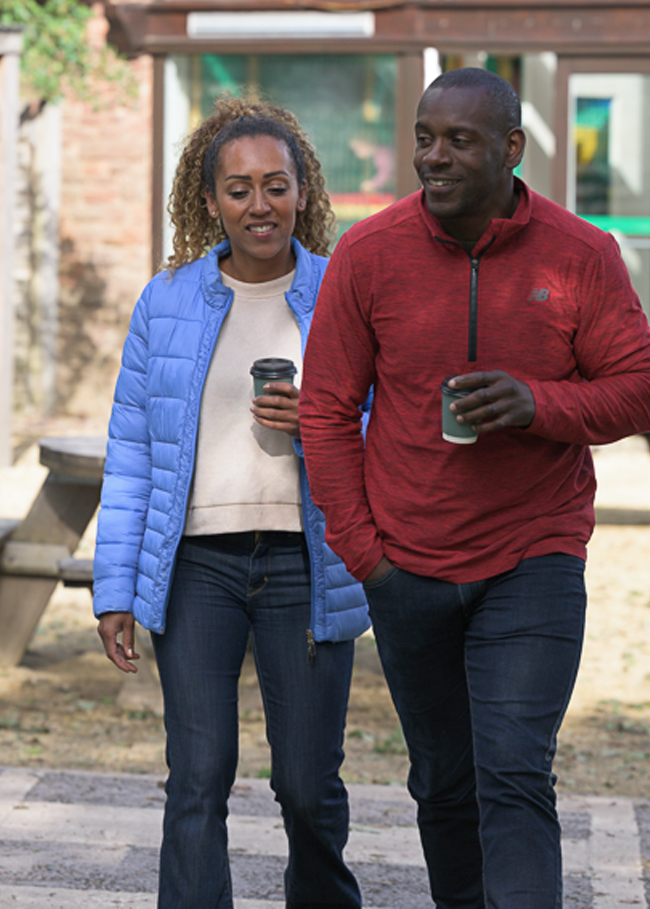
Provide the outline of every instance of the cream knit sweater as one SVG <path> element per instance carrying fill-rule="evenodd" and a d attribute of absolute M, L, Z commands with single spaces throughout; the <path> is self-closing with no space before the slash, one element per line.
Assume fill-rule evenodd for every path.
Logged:
<path fill-rule="evenodd" d="M 244 283 L 222 274 L 223 284 L 234 289 L 234 300 L 222 326 L 207 376 L 201 403 L 195 470 L 185 529 L 187 535 L 219 534 L 255 530 L 302 531 L 302 519 L 298 460 L 289 435 L 256 424 L 250 411 L 254 391 L 250 368 L 255 359 L 274 356 L 292 359 L 299 371 L 294 381 L 299 385 L 302 362 L 299 328 L 285 298 L 295 276 L 293 272 L 276 280 L 258 284 Z"/>

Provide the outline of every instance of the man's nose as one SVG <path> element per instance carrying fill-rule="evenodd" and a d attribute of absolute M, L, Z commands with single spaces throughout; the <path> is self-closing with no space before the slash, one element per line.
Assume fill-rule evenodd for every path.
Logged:
<path fill-rule="evenodd" d="M 447 163 L 451 160 L 449 142 L 443 138 L 438 138 L 429 145 L 425 152 L 424 159 L 429 165 L 434 166 Z"/>

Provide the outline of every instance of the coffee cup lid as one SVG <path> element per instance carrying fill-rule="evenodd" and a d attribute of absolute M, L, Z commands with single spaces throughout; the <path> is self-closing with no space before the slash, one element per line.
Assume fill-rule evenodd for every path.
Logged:
<path fill-rule="evenodd" d="M 297 369 L 292 360 L 283 358 L 273 357 L 256 359 L 250 369 L 250 374 L 256 377 L 262 377 L 270 379 L 293 376 L 297 373 Z"/>
<path fill-rule="evenodd" d="M 456 376 L 451 375 L 446 377 L 440 385 L 441 393 L 456 397 L 462 397 L 467 396 L 477 389 L 475 388 L 468 388 L 458 389 L 449 387 L 448 382 Z"/>

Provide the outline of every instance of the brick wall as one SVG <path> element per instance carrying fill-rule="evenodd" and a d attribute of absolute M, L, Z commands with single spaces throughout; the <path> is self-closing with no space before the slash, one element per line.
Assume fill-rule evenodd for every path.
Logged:
<path fill-rule="evenodd" d="M 62 172 L 60 230 L 61 241 L 59 331 L 58 410 L 71 415 L 96 417 L 103 412 L 108 416 L 121 349 L 134 303 L 150 275 L 151 251 L 151 162 L 152 58 L 143 57 L 129 63 L 138 83 L 138 96 L 131 107 L 115 103 L 117 92 L 112 86 L 101 87 L 102 106 L 97 111 L 87 104 L 66 98 L 62 108 Z M 90 39 L 101 44 L 107 28 L 100 4 L 96 5 Z"/>

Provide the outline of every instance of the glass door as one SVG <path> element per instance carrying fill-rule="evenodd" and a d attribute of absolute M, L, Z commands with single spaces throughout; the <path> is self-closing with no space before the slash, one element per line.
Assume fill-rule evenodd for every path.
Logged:
<path fill-rule="evenodd" d="M 225 89 L 237 94 L 245 88 L 256 90 L 295 113 L 314 145 L 323 166 L 327 187 L 337 219 L 339 235 L 353 223 L 382 209 L 396 200 L 396 90 L 398 61 L 395 55 L 314 54 L 304 55 L 171 55 L 165 63 L 164 167 L 164 193 L 168 197 L 183 138 L 210 113 L 214 97 Z M 165 254 L 170 248 L 169 226 L 165 221 L 163 228 Z"/>
<path fill-rule="evenodd" d="M 633 282 L 646 311 L 650 315 L 650 75 L 638 72 L 572 72 L 568 80 L 568 113 L 569 117 L 566 196 L 567 208 L 616 236 Z"/>

